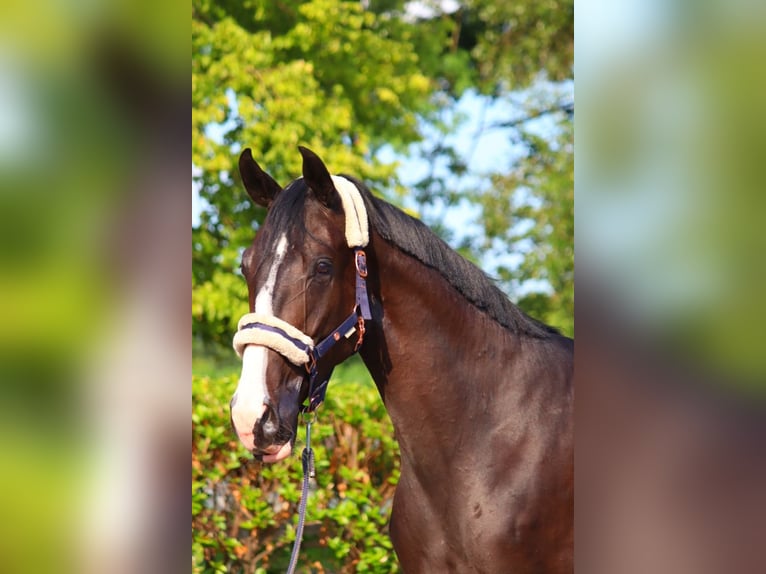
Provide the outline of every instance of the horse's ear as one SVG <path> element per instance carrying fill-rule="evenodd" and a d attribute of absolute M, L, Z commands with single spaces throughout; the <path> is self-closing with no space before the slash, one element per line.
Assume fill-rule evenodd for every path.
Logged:
<path fill-rule="evenodd" d="M 304 180 L 320 202 L 331 209 L 337 209 L 340 205 L 340 197 L 334 186 L 332 179 L 328 170 L 320 158 L 312 151 L 302 146 L 298 146 L 303 159 L 303 165 L 302 169 Z"/>
<path fill-rule="evenodd" d="M 282 188 L 271 176 L 264 172 L 254 159 L 250 148 L 246 148 L 241 154 L 239 160 L 239 169 L 241 177 L 247 192 L 254 202 L 268 209 L 275 198 Z"/>

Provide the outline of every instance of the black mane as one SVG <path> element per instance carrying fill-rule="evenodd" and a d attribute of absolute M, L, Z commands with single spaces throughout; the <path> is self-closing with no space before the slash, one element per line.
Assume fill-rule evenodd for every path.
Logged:
<path fill-rule="evenodd" d="M 529 317 L 513 304 L 486 273 L 457 253 L 423 223 L 383 200 L 376 198 L 362 182 L 352 176 L 342 175 L 354 183 L 362 193 L 368 213 L 370 227 L 399 250 L 413 257 L 426 266 L 435 270 L 466 299 L 480 310 L 486 313 L 499 324 L 514 333 L 535 338 L 547 338 L 559 332 L 555 329 Z"/>
<path fill-rule="evenodd" d="M 534 338 L 548 338 L 559 331 L 529 317 L 510 301 L 507 297 L 483 271 L 457 253 L 423 223 L 394 206 L 374 196 L 362 182 L 353 176 L 342 175 L 355 184 L 362 194 L 368 213 L 370 227 L 390 243 L 404 253 L 416 259 L 425 266 L 435 270 L 467 300 L 502 326 L 514 333 Z M 269 213 L 271 230 L 287 229 L 298 221 L 303 221 L 307 188 L 301 177 L 291 183 L 277 197 Z M 276 242 L 276 232 L 269 242 Z"/>

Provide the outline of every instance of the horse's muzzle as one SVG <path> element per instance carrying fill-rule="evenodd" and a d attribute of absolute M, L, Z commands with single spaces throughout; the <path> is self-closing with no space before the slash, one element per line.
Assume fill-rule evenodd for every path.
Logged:
<path fill-rule="evenodd" d="M 265 462 L 275 462 L 283 459 L 290 455 L 295 434 L 279 417 L 277 410 L 267 404 L 262 416 L 256 421 L 253 430 L 253 452 L 257 457 Z"/>

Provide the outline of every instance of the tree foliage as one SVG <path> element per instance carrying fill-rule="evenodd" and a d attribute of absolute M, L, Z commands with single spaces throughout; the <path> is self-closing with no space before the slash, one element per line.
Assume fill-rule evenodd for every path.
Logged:
<path fill-rule="evenodd" d="M 465 4 L 467 26 L 474 29 L 465 43 L 476 66 L 478 87 L 484 92 L 498 95 L 525 87 L 532 83 L 541 72 L 551 81 L 562 81 L 571 77 L 574 51 L 574 0 L 526 0 L 505 2 L 494 0 L 468 0 Z"/>
<path fill-rule="evenodd" d="M 526 131 L 520 132 L 526 153 L 518 162 L 516 168 L 505 174 L 493 176 L 492 192 L 479 194 L 475 199 L 481 206 L 481 218 L 484 224 L 486 249 L 500 251 L 496 256 L 500 257 L 509 250 L 525 254 L 523 260 L 516 268 L 501 264 L 496 271 L 503 282 L 519 286 L 531 281 L 544 283 L 548 289 L 524 294 L 517 302 L 527 312 L 571 335 L 575 332 L 572 312 L 574 305 L 574 194 L 573 135 L 571 122 L 564 122 L 553 141 Z"/>
<path fill-rule="evenodd" d="M 518 269 L 490 269 L 513 287 L 532 277 L 548 281 L 553 293 L 538 296 L 539 317 L 556 318 L 555 307 L 571 319 L 571 278 L 564 260 L 571 260 L 572 236 L 560 228 L 567 213 L 547 213 L 546 209 L 572 199 L 571 149 L 555 140 L 563 136 L 540 136 L 536 144 L 524 121 L 508 129 L 509 136 L 528 142 L 526 155 L 481 176 L 494 183 L 497 193 L 455 190 L 452 180 L 471 174 L 470 160 L 453 147 L 436 145 L 424 134 L 454 130 L 456 123 L 442 120 L 468 89 L 497 101 L 509 101 L 509 122 L 520 112 L 511 102 L 514 94 L 543 80 L 559 82 L 572 76 L 573 8 L 571 0 L 501 2 L 486 0 L 464 0 L 455 12 L 445 13 L 435 1 L 430 13 L 416 18 L 403 0 L 340 1 L 336 0 L 232 1 L 194 0 L 192 4 L 192 156 L 194 185 L 207 205 L 193 231 L 192 309 L 195 333 L 206 341 L 228 342 L 237 318 L 247 309 L 246 287 L 238 273 L 239 257 L 266 213 L 252 204 L 237 179 L 236 160 L 241 147 L 252 147 L 259 162 L 283 185 L 300 172 L 299 143 L 316 150 L 335 171 L 352 173 L 369 182 L 376 191 L 395 201 L 415 199 L 420 208 L 437 201 L 455 203 L 462 199 L 483 207 L 478 223 L 484 232 L 464 245 L 466 254 L 480 262 L 489 244 L 495 250 L 518 245 L 518 230 L 511 224 L 527 217 L 539 220 L 535 232 L 528 232 L 524 264 Z M 417 185 L 412 196 L 401 185 L 395 154 L 424 157 L 429 162 L 447 161 L 449 172 Z M 509 208 L 519 203 L 517 194 L 542 198 L 513 214 Z M 534 97 L 522 113 L 549 113 Z M 571 115 L 564 114 L 556 133 L 571 133 Z M 490 213 L 507 215 L 505 228 L 492 223 Z M 439 229 L 446 229 L 439 220 L 430 220 Z"/>

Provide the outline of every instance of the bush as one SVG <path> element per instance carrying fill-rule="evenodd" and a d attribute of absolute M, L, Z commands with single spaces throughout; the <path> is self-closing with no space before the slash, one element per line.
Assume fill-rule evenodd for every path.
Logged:
<path fill-rule="evenodd" d="M 293 456 L 289 460 L 271 465 L 259 463 L 240 444 L 230 424 L 228 404 L 237 384 L 237 375 L 221 376 L 193 376 L 192 512 L 193 572 L 255 572 L 259 574 L 286 571 L 295 535 L 302 474 L 300 456 L 305 440 L 305 428 L 300 429 Z M 399 457 L 392 426 L 375 387 L 370 383 L 347 381 L 334 379 L 312 430 L 312 445 L 315 451 L 317 476 L 308 501 L 307 518 L 298 571 L 346 573 L 351 572 L 398 573 L 398 564 L 388 536 L 388 520 L 395 486 L 399 476 Z"/>

